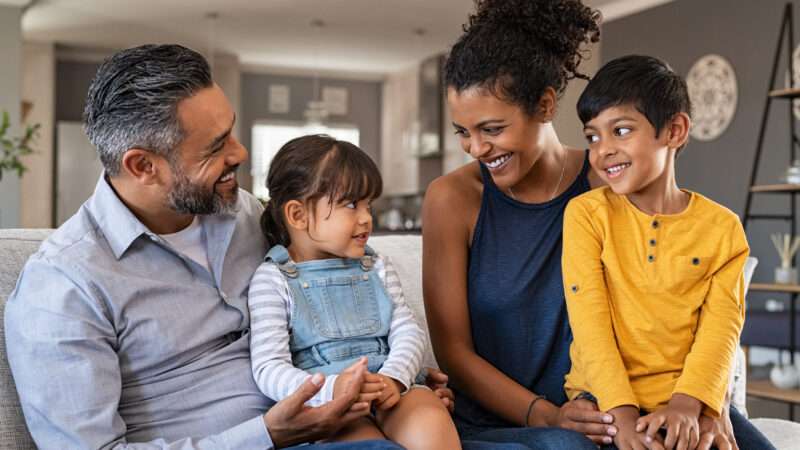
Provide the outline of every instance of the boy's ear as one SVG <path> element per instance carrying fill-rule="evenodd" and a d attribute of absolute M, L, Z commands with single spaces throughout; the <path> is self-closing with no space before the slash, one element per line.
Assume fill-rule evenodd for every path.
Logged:
<path fill-rule="evenodd" d="M 308 211 L 305 204 L 297 200 L 289 200 L 284 206 L 284 213 L 288 227 L 300 230 L 306 230 L 308 227 Z"/>
<path fill-rule="evenodd" d="M 538 104 L 540 116 L 543 122 L 551 122 L 554 118 L 557 108 L 558 100 L 556 91 L 552 87 L 548 86 L 540 98 Z"/>
<path fill-rule="evenodd" d="M 667 134 L 667 146 L 672 149 L 678 149 L 684 146 L 688 140 L 690 127 L 691 127 L 691 120 L 687 113 L 682 112 L 675 115 L 671 120 L 666 128 Z"/>

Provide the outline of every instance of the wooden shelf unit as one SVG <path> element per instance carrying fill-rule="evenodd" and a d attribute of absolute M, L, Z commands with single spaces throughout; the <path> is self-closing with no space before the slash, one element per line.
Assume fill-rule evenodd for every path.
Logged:
<path fill-rule="evenodd" d="M 796 293 L 800 293 L 800 285 L 775 284 L 763 283 L 751 283 L 748 291 L 771 292 Z"/>
<path fill-rule="evenodd" d="M 773 98 L 777 98 L 792 99 L 800 97 L 800 88 L 788 88 L 782 89 L 773 90 L 769 92 L 769 96 Z"/>
<path fill-rule="evenodd" d="M 748 379 L 747 384 L 747 395 L 749 396 L 792 404 L 800 404 L 800 389 L 781 389 L 776 387 L 768 380 L 756 380 Z"/>
<path fill-rule="evenodd" d="M 771 185 L 759 185 L 751 186 L 750 191 L 754 193 L 781 193 L 796 192 L 800 191 L 800 184 L 773 184 Z"/>

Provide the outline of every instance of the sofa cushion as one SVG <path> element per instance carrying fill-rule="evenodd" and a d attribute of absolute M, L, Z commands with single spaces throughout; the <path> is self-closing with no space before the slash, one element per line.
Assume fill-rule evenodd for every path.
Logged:
<path fill-rule="evenodd" d="M 26 427 L 16 391 L 7 362 L 5 344 L 4 328 L 0 325 L 0 449 L 35 449 L 36 447 Z M 0 317 L 4 317 L 4 309 L 7 298 L 15 286 L 19 273 L 30 255 L 38 249 L 42 240 L 49 235 L 50 230 L 0 230 Z"/>

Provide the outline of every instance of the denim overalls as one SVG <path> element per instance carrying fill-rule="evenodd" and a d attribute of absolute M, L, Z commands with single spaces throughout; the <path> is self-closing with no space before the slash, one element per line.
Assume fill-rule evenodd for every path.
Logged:
<path fill-rule="evenodd" d="M 287 250 L 284 246 L 276 245 L 267 253 L 266 260 L 276 263 L 287 281 L 294 304 L 289 325 L 290 329 L 290 349 L 294 366 L 312 373 L 337 374 L 341 372 L 362 356 L 368 357 L 368 371 L 375 373 L 379 370 L 389 354 L 388 338 L 393 308 L 393 304 L 377 272 L 373 268 L 376 254 L 368 246 L 362 259 L 343 259 L 339 258 L 295 263 L 291 261 Z"/>

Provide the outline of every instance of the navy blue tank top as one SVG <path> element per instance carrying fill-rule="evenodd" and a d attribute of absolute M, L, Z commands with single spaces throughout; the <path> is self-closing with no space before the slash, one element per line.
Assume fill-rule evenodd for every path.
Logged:
<path fill-rule="evenodd" d="M 531 204 L 520 202 L 506 195 L 495 185 L 487 168 L 480 163 L 483 186 L 481 206 L 469 252 L 468 273 L 468 304 L 473 342 L 476 353 L 519 384 L 559 405 L 567 400 L 563 388 L 565 376 L 570 368 L 569 347 L 572 340 L 563 290 L 561 265 L 563 214 L 569 200 L 589 190 L 588 174 L 589 168 L 587 151 L 582 170 L 577 178 L 564 193 L 545 203 Z M 455 417 L 460 427 L 507 427 L 513 425 L 483 408 L 463 393 L 457 392 Z"/>

